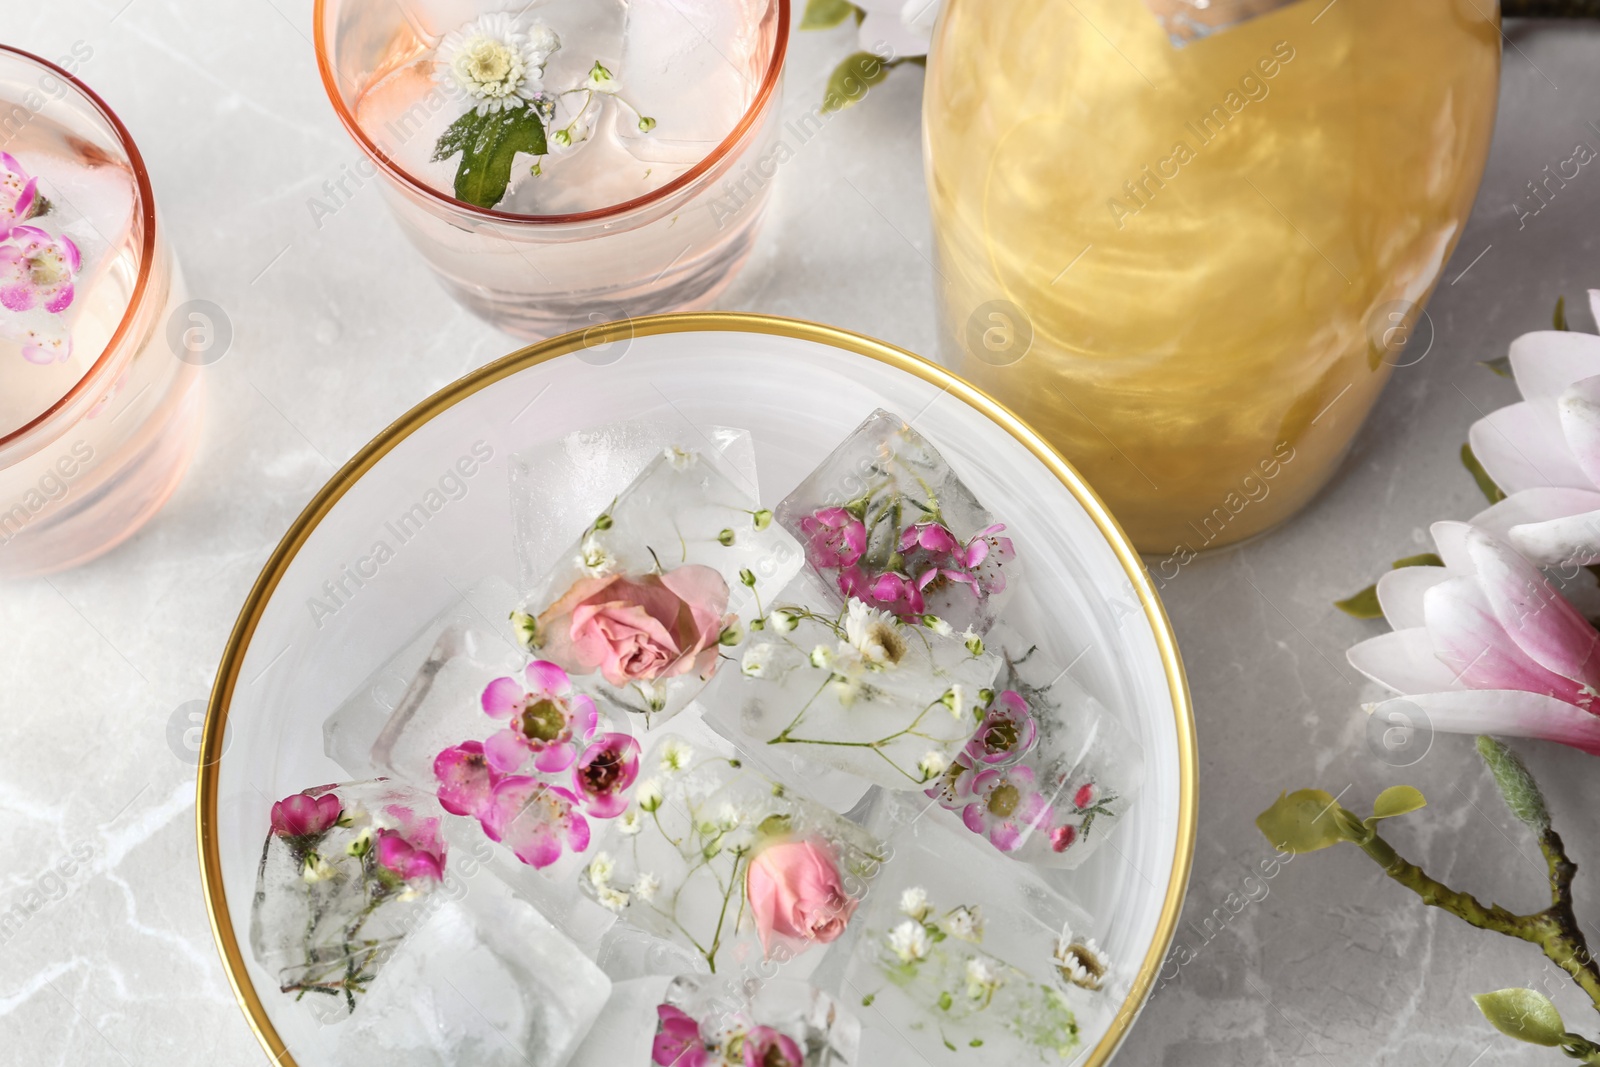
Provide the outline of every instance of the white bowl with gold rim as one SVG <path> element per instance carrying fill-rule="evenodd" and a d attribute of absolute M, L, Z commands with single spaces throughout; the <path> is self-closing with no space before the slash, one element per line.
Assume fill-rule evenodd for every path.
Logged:
<path fill-rule="evenodd" d="M 244 605 L 219 667 L 206 725 L 197 800 L 202 877 L 215 938 L 242 1007 L 269 1057 L 301 1067 L 332 1065 L 332 1045 L 250 957 L 247 942 L 256 870 L 272 800 L 343 775 L 322 750 L 322 721 L 363 679 L 469 585 L 489 575 L 515 579 L 506 460 L 536 442 L 670 405 L 694 423 L 746 427 L 754 437 L 763 504 L 775 504 L 875 407 L 894 410 L 929 438 L 1019 542 L 1029 590 L 1015 599 L 1006 620 L 1072 659 L 1073 678 L 1120 716 L 1144 747 L 1145 780 L 1139 797 L 1104 846 L 1070 877 L 1073 895 L 1099 917 L 1104 948 L 1124 973 L 1120 1010 L 1083 1034 L 1086 1067 L 1107 1062 L 1152 988 L 1175 929 L 1191 864 L 1197 800 L 1197 758 L 1187 690 L 1173 634 L 1137 555 L 1091 489 L 1038 435 L 985 395 L 931 363 L 881 342 L 832 327 L 757 315 L 710 313 L 657 316 L 593 328 L 527 347 L 460 379 L 423 401 L 362 449 L 311 501 L 275 550 Z M 427 520 L 400 542 L 392 524 L 421 504 Z"/>

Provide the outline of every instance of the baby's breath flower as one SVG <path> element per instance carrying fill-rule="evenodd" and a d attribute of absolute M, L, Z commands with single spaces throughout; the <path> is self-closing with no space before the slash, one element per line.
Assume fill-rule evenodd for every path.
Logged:
<path fill-rule="evenodd" d="M 968 707 L 966 689 L 960 683 L 956 683 L 941 697 L 941 701 L 955 718 L 962 719 Z"/>
<path fill-rule="evenodd" d="M 315 852 L 311 852 L 306 855 L 302 871 L 302 877 L 305 882 L 312 884 L 327 880 L 336 874 L 336 869 Z"/>
<path fill-rule="evenodd" d="M 663 744 L 660 760 L 660 766 L 663 772 L 670 774 L 681 772 L 688 767 L 693 757 L 694 751 L 690 745 L 675 737 L 669 739 Z"/>
<path fill-rule="evenodd" d="M 925 614 L 922 618 L 922 624 L 939 636 L 948 637 L 953 633 L 953 629 L 949 623 L 941 618 L 930 614 Z"/>
<path fill-rule="evenodd" d="M 741 661 L 741 670 L 744 675 L 754 678 L 765 677 L 771 665 L 771 661 L 774 649 L 770 643 L 763 642 L 751 646 L 744 654 Z"/>
<path fill-rule="evenodd" d="M 752 513 L 753 526 L 758 532 L 767 529 L 771 524 L 773 517 L 773 513 L 768 509 L 759 509 Z M 642 125 L 643 119 L 641 119 L 641 128 L 645 128 Z"/>
<path fill-rule="evenodd" d="M 597 889 L 597 897 L 599 902 L 608 909 L 618 913 L 625 909 L 629 903 L 629 894 L 610 886 L 604 886 Z"/>
<path fill-rule="evenodd" d="M 580 564 L 591 577 L 600 577 L 612 572 L 616 562 L 597 537 L 591 535 L 582 543 L 579 559 Z"/>
<path fill-rule="evenodd" d="M 643 829 L 643 817 L 638 808 L 629 808 L 618 818 L 617 827 L 622 834 L 629 836 L 637 835 Z"/>
<path fill-rule="evenodd" d="M 984 654 L 985 646 L 982 638 L 969 626 L 962 635 L 965 646 L 972 656 L 976 657 Z"/>
<path fill-rule="evenodd" d="M 930 940 L 926 930 L 921 922 L 911 919 L 906 919 L 896 926 L 888 935 L 889 946 L 902 963 L 908 963 L 925 958 L 930 948 Z"/>
<path fill-rule="evenodd" d="M 980 958 L 974 957 L 968 960 L 965 968 L 966 992 L 969 999 L 981 1000 L 991 995 L 1000 983 L 1000 977 L 986 961 Z"/>
<path fill-rule="evenodd" d="M 672 468 L 680 471 L 687 470 L 696 463 L 699 457 L 697 452 L 690 450 L 686 450 L 674 445 L 665 447 L 663 453 L 667 461 Z"/>
<path fill-rule="evenodd" d="M 784 609 L 776 609 L 769 614 L 769 621 L 775 631 L 781 634 L 793 631 L 799 622 L 795 613 Z"/>
<path fill-rule="evenodd" d="M 660 880 L 652 873 L 647 872 L 640 875 L 633 886 L 633 892 L 640 900 L 648 902 L 653 899 L 660 887 Z"/>
<path fill-rule="evenodd" d="M 607 852 L 598 852 L 591 861 L 587 869 L 588 877 L 592 885 L 598 888 L 609 884 L 613 876 L 615 867 L 614 862 Z"/>
<path fill-rule="evenodd" d="M 960 940 L 977 943 L 982 937 L 982 918 L 977 906 L 963 906 L 955 909 L 939 923 L 947 934 Z"/>
<path fill-rule="evenodd" d="M 355 857 L 362 857 L 372 850 L 373 829 L 369 826 L 364 828 L 346 845 L 346 853 Z"/>
<path fill-rule="evenodd" d="M 639 782 L 636 788 L 635 799 L 642 811 L 648 813 L 652 813 L 658 810 L 665 799 L 659 782 L 652 777 Z"/>
<path fill-rule="evenodd" d="M 943 773 L 949 764 L 949 760 L 943 753 L 936 750 L 929 750 L 918 763 L 918 768 L 922 773 L 925 780 L 934 778 Z"/>
<path fill-rule="evenodd" d="M 745 637 L 745 629 L 743 624 L 735 617 L 721 632 L 718 639 L 719 644 L 724 647 L 733 647 L 742 643 Z"/>
<path fill-rule="evenodd" d="M 930 911 L 930 907 L 925 889 L 919 886 L 911 886 L 902 892 L 899 903 L 900 912 L 921 923 L 926 919 Z"/>

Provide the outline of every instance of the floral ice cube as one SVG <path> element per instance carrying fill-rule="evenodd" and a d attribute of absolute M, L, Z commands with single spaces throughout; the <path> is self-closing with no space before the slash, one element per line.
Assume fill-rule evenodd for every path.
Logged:
<path fill-rule="evenodd" d="M 612 985 L 601 970 L 531 905 L 516 898 L 490 875 L 481 874 L 465 883 L 464 895 L 442 894 L 419 926 L 395 952 L 339 1036 L 337 1062 L 348 1064 L 381 1064 L 385 1067 L 562 1067 L 605 1008 Z"/>
<path fill-rule="evenodd" d="M 893 790 L 924 788 L 939 777 L 967 745 L 1001 661 L 985 651 L 982 639 L 950 634 L 946 628 L 908 622 L 853 597 L 842 611 L 820 606 L 821 598 L 808 596 L 805 580 L 786 592 L 800 594 L 796 600 L 782 599 L 767 615 L 763 629 L 752 633 L 742 650 L 738 683 L 726 682 L 719 696 L 737 706 L 741 731 L 754 746 L 785 747 L 797 754 Z"/>
<path fill-rule="evenodd" d="M 1079 1050 L 1079 1016 L 1104 1011 L 1109 964 L 1089 934 L 1090 918 L 1083 910 L 1026 868 L 1000 864 L 976 850 L 965 835 L 918 815 L 918 808 L 890 799 L 891 818 L 869 824 L 899 826 L 888 838 L 894 857 L 881 871 L 872 896 L 852 925 L 850 940 L 827 958 L 814 981 L 839 993 L 866 1029 L 900 1035 L 928 1064 L 1073 1062 Z"/>
<path fill-rule="evenodd" d="M 423 904 L 443 880 L 446 854 L 440 835 L 440 812 L 431 797 L 395 783 L 377 780 L 313 788 L 275 802 L 260 864 L 251 920 L 251 945 L 257 961 L 277 978 L 281 991 L 309 1004 L 321 1019 L 335 1020 L 353 1011 L 386 960 L 424 911 Z"/>
<path fill-rule="evenodd" d="M 718 468 L 730 481 L 757 497 L 757 476 L 753 444 L 748 431 L 721 426 L 693 424 L 668 404 L 632 420 L 580 430 L 515 453 L 509 462 L 514 536 L 525 587 L 531 587 L 562 559 L 572 537 L 623 492 L 643 468 L 673 444 L 692 441 L 700 444 L 703 458 Z"/>
<path fill-rule="evenodd" d="M 603 828 L 582 879 L 585 892 L 633 925 L 699 953 L 711 971 L 756 968 L 764 960 L 787 960 L 840 936 L 884 857 L 881 844 L 860 827 L 751 770 L 725 750 L 693 746 L 671 732 L 660 737 L 645 760 L 645 769 L 628 810 Z"/>
<path fill-rule="evenodd" d="M 660 723 L 680 711 L 702 688 L 716 670 L 723 643 L 734 643 L 742 631 L 739 619 L 759 617 L 762 604 L 787 583 L 802 563 L 799 547 L 750 493 L 732 482 L 696 452 L 671 446 L 648 464 L 632 483 L 592 522 L 514 616 L 525 644 L 532 652 L 563 667 L 604 702 L 644 715 L 648 723 Z"/>
<path fill-rule="evenodd" d="M 423 789 L 432 789 L 431 758 L 443 747 L 469 735 L 459 729 L 482 718 L 476 701 L 487 679 L 520 670 L 525 658 L 505 621 L 518 599 L 513 587 L 498 577 L 481 581 L 421 629 L 410 642 L 364 680 L 323 725 L 325 753 L 353 777 L 391 776 Z M 373 748 L 382 738 L 382 750 L 375 760 Z"/>
<path fill-rule="evenodd" d="M 912 623 L 931 615 L 956 629 L 983 635 L 1000 616 L 1005 601 L 1022 573 L 1004 523 L 997 522 L 953 471 L 936 449 L 898 416 L 879 409 L 855 430 L 775 509 L 778 521 L 804 544 L 807 561 L 841 598 L 857 598 Z"/>
<path fill-rule="evenodd" d="M 849 1067 L 855 1062 L 859 1039 L 859 1023 L 830 996 L 803 982 L 776 979 L 753 983 L 755 993 L 747 995 L 744 987 L 714 977 L 685 975 L 671 982 L 655 1012 L 652 1060 L 656 1065 L 680 1064 L 699 1047 L 710 1052 L 709 1062 L 756 1064 L 762 1067 Z"/>
<path fill-rule="evenodd" d="M 1079 867 L 1110 833 L 1133 800 L 1143 775 L 1142 750 L 1119 720 L 1046 655 L 1005 626 L 990 635 L 995 647 L 1003 649 L 1006 665 L 994 686 L 977 733 L 928 792 L 941 806 L 957 814 L 963 824 L 1009 857 L 1045 866 L 1068 868 Z"/>

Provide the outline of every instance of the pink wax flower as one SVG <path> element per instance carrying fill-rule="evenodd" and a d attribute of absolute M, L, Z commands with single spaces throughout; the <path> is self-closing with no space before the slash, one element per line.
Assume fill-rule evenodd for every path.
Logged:
<path fill-rule="evenodd" d="M 755 1026 L 745 1035 L 742 1060 L 744 1067 L 804 1067 L 804 1056 L 798 1044 L 789 1036 L 766 1026 Z"/>
<path fill-rule="evenodd" d="M 468 741 L 438 753 L 433 765 L 434 776 L 438 782 L 437 797 L 442 807 L 451 814 L 479 816 L 491 799 L 493 788 L 503 776 L 489 763 L 483 742 Z"/>
<path fill-rule="evenodd" d="M 565 847 L 577 853 L 586 850 L 590 840 L 590 828 L 582 813 L 576 810 L 578 798 L 568 791 L 526 776 L 510 776 L 495 784 L 489 803 L 481 810 L 480 821 L 486 834 L 492 839 L 506 844 L 522 862 L 536 868 L 542 868 L 556 862 Z"/>
<path fill-rule="evenodd" d="M 811 562 L 819 568 L 836 568 L 853 566 L 866 550 L 867 534 L 863 521 L 844 508 L 835 506 L 824 508 L 800 520 L 800 531 L 807 540 Z"/>
<path fill-rule="evenodd" d="M 640 767 L 640 745 L 633 737 L 619 733 L 604 733 L 584 751 L 573 771 L 574 788 L 588 814 L 601 818 L 612 818 L 622 813 L 628 802 L 623 792 L 637 780 Z"/>
<path fill-rule="evenodd" d="M 280 837 L 302 837 L 324 833 L 337 823 L 342 813 L 342 803 L 336 794 L 329 792 L 314 797 L 303 791 L 274 803 L 271 810 L 271 832 Z"/>
<path fill-rule="evenodd" d="M 1367 676 L 1403 696 L 1367 707 L 1370 712 L 1414 724 L 1419 720 L 1435 730 L 1544 738 L 1600 755 L 1600 634 L 1550 583 L 1534 565 L 1486 531 L 1458 522 L 1439 522 L 1431 530 L 1444 567 L 1407 567 L 1385 574 L 1377 586 L 1378 600 L 1394 631 L 1362 642 L 1349 649 L 1348 661 Z"/>
<path fill-rule="evenodd" d="M 998 766 L 1016 762 L 1031 749 L 1037 738 L 1037 724 L 1025 700 L 1014 690 L 1005 690 L 998 693 L 985 711 L 983 720 L 965 750 L 965 755 L 979 766 Z"/>
<path fill-rule="evenodd" d="M 389 829 L 380 829 L 375 833 L 377 862 L 383 867 L 405 881 L 425 879 L 442 882 L 444 861 L 441 847 L 437 853 L 409 840 L 398 831 Z"/>
<path fill-rule="evenodd" d="M 620 687 L 634 681 L 652 681 L 696 672 L 707 679 L 715 668 L 729 592 L 723 577 L 711 567 L 689 564 L 664 573 L 632 578 L 618 575 L 580 580 L 538 618 L 538 632 L 545 637 L 544 655 L 575 672 L 587 673 L 598 669 L 609 684 Z"/>
<path fill-rule="evenodd" d="M 54 238 L 36 226 L 18 225 L 11 229 L 8 239 L 17 243 L 0 245 L 0 305 L 14 312 L 26 311 L 42 304 L 45 311 L 56 314 L 64 311 L 74 300 L 74 281 L 82 263 L 77 246 L 65 235 Z"/>
<path fill-rule="evenodd" d="M 1003 852 L 1013 851 L 1020 847 L 1029 833 L 1048 825 L 1053 815 L 1052 807 L 1039 792 L 1034 771 L 1025 764 L 1004 768 L 991 768 L 977 772 L 967 787 L 972 800 L 962 809 L 963 823 L 974 833 L 986 834 L 994 847 Z"/>
<path fill-rule="evenodd" d="M 965 548 L 946 527 L 939 523 L 924 523 L 906 527 L 902 532 L 899 542 L 899 550 L 903 553 L 907 553 L 919 547 L 933 554 L 965 558 Z"/>
<path fill-rule="evenodd" d="M 658 1007 L 658 1030 L 652 1046 L 652 1063 L 658 1067 L 709 1067 L 712 1057 L 700 1037 L 698 1022 L 676 1007 L 661 1003 Z"/>
<path fill-rule="evenodd" d="M 925 608 L 922 587 L 926 582 L 920 583 L 900 573 L 887 572 L 878 576 L 871 584 L 868 590 L 867 602 L 873 606 L 887 610 L 904 619 L 921 615 Z M 936 572 L 929 572 L 927 582 L 938 576 Z"/>
<path fill-rule="evenodd" d="M 0 152 L 0 238 L 4 238 L 19 224 L 31 217 L 41 201 L 37 193 L 37 178 L 28 175 L 17 159 L 8 153 Z"/>
<path fill-rule="evenodd" d="M 502 774 L 515 773 L 531 755 L 536 769 L 551 774 L 570 768 L 579 753 L 573 737 L 589 739 L 598 726 L 598 713 L 590 696 L 575 692 L 567 673 L 554 663 L 541 660 L 526 665 L 523 683 L 511 677 L 497 677 L 482 692 L 481 707 L 492 718 L 510 720 L 506 728 L 488 738 L 483 747 L 490 767 Z"/>
<path fill-rule="evenodd" d="M 70 358 L 72 351 L 71 337 L 65 334 L 55 335 L 47 335 L 37 330 L 25 330 L 21 353 L 27 361 L 39 365 L 45 365 L 65 361 Z M 96 407 L 89 412 L 86 417 L 94 417 L 101 407 L 98 402 Z M 102 399 L 108 400 L 111 394 Z"/>
<path fill-rule="evenodd" d="M 812 942 L 829 943 L 841 935 L 858 903 L 845 892 L 832 848 L 823 843 L 800 839 L 775 841 L 759 849 L 748 863 L 744 888 L 766 956 L 770 958 L 775 946 L 786 941 L 800 941 L 802 948 Z"/>

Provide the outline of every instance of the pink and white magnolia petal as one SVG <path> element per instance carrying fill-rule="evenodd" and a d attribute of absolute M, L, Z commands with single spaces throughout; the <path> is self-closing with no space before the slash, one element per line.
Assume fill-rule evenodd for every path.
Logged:
<path fill-rule="evenodd" d="M 1474 423 L 1469 431 L 1469 440 L 1473 453 L 1495 484 L 1508 494 L 1542 486 L 1563 486 L 1573 488 L 1590 488 L 1594 486 L 1577 462 L 1563 435 L 1555 405 L 1551 399 L 1518 403 L 1500 408 Z"/>
<path fill-rule="evenodd" d="M 1593 485 L 1600 485 L 1600 375 L 1574 382 L 1558 397 L 1557 404 L 1562 432 L 1576 462 Z"/>
<path fill-rule="evenodd" d="M 1591 314 L 1597 324 L 1600 324 L 1600 289 L 1590 289 L 1588 292 L 1591 311 Z"/>
<path fill-rule="evenodd" d="M 1508 532 L 1507 539 L 1517 550 L 1536 564 L 1552 567 L 1559 566 L 1567 567 L 1588 566 L 1600 562 L 1600 509 L 1541 522 L 1515 526 Z"/>
<path fill-rule="evenodd" d="M 1376 584 L 1377 597 L 1385 618 L 1395 631 L 1426 626 L 1422 600 L 1428 588 L 1460 575 L 1446 567 L 1436 566 L 1413 566 L 1392 570 L 1382 575 Z"/>
<path fill-rule="evenodd" d="M 1458 674 L 1461 684 L 1474 689 L 1516 689 L 1562 697 L 1576 703 L 1582 695 L 1580 684 L 1541 666 L 1519 647 L 1497 618 L 1476 578 L 1464 575 L 1433 587 L 1425 595 L 1426 626 L 1437 658 Z"/>
<path fill-rule="evenodd" d="M 1527 333 L 1515 339 L 1508 350 L 1513 374 L 1520 392 L 1526 400 L 1555 399 L 1574 382 L 1600 374 L 1600 336 L 1572 331 L 1545 330 Z"/>
<path fill-rule="evenodd" d="M 1347 650 L 1347 659 L 1353 667 L 1372 680 L 1399 693 L 1427 692 L 1462 688 L 1455 673 L 1437 658 L 1430 636 L 1424 628 L 1416 627 L 1379 635 L 1358 643 Z"/>
<path fill-rule="evenodd" d="M 1430 525 L 1430 534 L 1435 544 L 1435 549 L 1447 568 L 1458 573 L 1471 573 L 1473 564 L 1466 547 L 1466 538 L 1471 529 L 1471 524 L 1455 520 L 1441 520 Z"/>
<path fill-rule="evenodd" d="M 1497 620 L 1522 651 L 1542 667 L 1595 690 L 1600 688 L 1600 634 L 1554 587 L 1535 566 L 1507 546 L 1481 530 L 1474 530 L 1468 540 L 1469 551 L 1477 565 L 1477 579 Z"/>
<path fill-rule="evenodd" d="M 1475 515 L 1468 523 L 1507 541 L 1513 528 L 1600 510 L 1600 491 L 1559 487 L 1541 487 L 1515 493 Z"/>
<path fill-rule="evenodd" d="M 1600 718 L 1554 697 L 1514 690 L 1465 690 L 1400 697 L 1366 706 L 1368 713 L 1381 715 L 1388 711 L 1397 712 L 1414 724 L 1420 710 L 1427 725 L 1434 731 L 1543 739 L 1565 744 L 1593 755 L 1600 755 Z"/>

